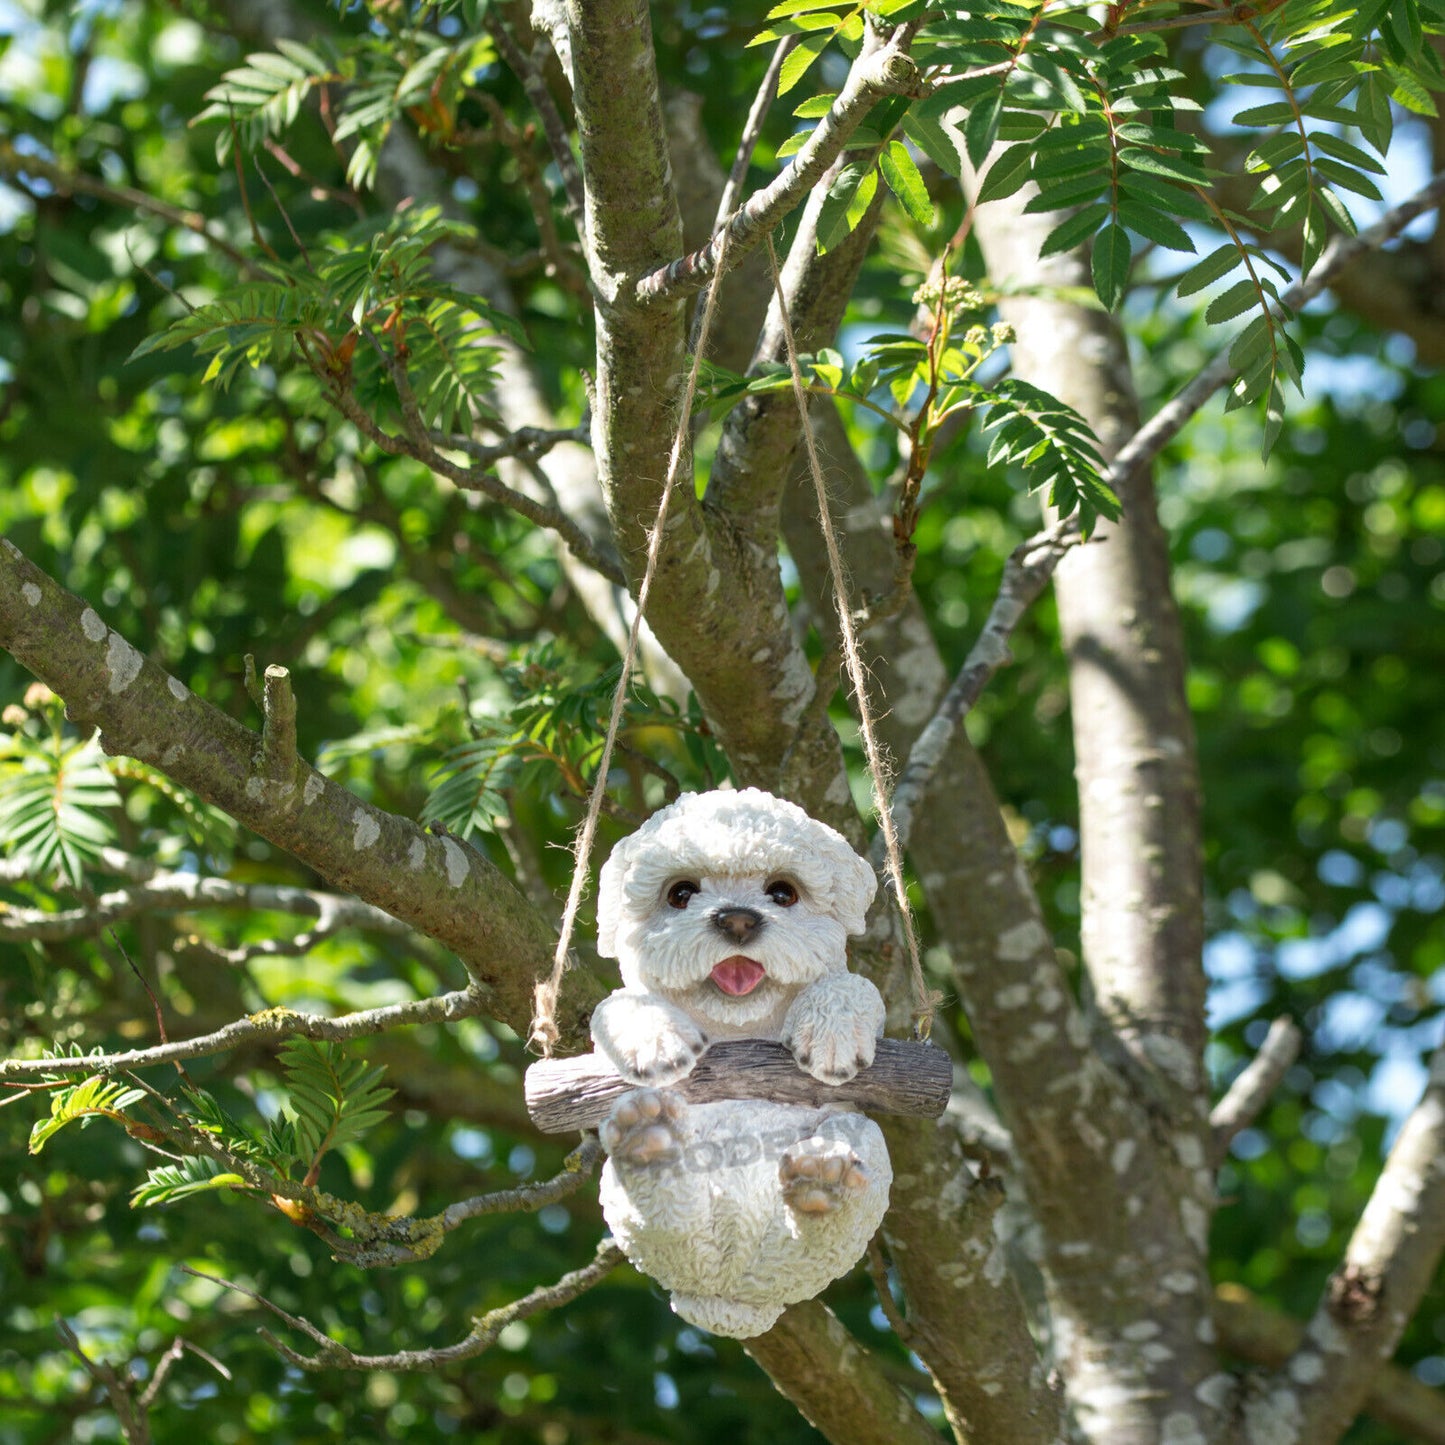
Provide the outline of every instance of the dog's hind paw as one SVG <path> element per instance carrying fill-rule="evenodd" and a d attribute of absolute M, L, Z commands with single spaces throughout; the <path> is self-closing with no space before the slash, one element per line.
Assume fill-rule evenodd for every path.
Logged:
<path fill-rule="evenodd" d="M 799 1142 L 784 1153 L 779 1163 L 779 1177 L 785 1203 L 797 1213 L 818 1216 L 832 1213 L 844 1206 L 849 1198 L 866 1190 L 870 1183 L 870 1177 L 860 1158 L 845 1141 L 810 1137 Z"/>
<path fill-rule="evenodd" d="M 604 1147 L 614 1160 L 635 1165 L 647 1166 L 670 1163 L 679 1157 L 680 1147 L 676 1126 L 684 1114 L 684 1105 L 678 1097 L 665 1091 L 652 1089 L 635 1089 L 622 1096 L 601 1126 L 600 1137 Z"/>

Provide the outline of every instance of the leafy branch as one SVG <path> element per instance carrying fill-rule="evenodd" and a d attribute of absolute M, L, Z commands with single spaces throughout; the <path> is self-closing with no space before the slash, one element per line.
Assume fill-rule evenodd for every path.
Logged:
<path fill-rule="evenodd" d="M 918 517 L 922 484 L 934 447 L 950 422 L 977 413 L 984 416 L 984 430 L 995 430 L 987 464 L 1014 463 L 1020 467 L 1031 490 L 1046 489 L 1049 503 L 1065 517 L 1077 513 L 1082 535 L 1089 536 L 1099 517 L 1117 518 L 1119 499 L 1102 477 L 1103 464 L 1088 426 L 1073 409 L 1039 389 L 1008 378 L 994 384 L 980 378 L 980 368 L 1013 339 L 1012 328 L 1002 323 L 987 327 L 969 318 L 985 306 L 981 295 L 960 278 L 944 278 L 920 288 L 913 299 L 930 314 L 926 336 L 881 333 L 867 342 L 853 365 L 831 348 L 799 358 L 811 394 L 846 400 L 879 416 L 899 433 L 904 456 L 894 514 L 894 538 L 900 549 L 909 548 Z M 779 364 L 764 367 L 750 378 L 712 369 L 709 401 L 726 409 L 747 394 L 784 390 L 792 384 L 787 366 Z M 891 407 L 877 397 L 885 388 Z"/>
<path fill-rule="evenodd" d="M 498 822 L 513 813 L 508 795 L 515 789 L 552 790 L 560 782 L 563 793 L 582 800 L 590 794 L 607 727 L 607 716 L 618 679 L 617 667 L 581 680 L 555 643 L 547 642 L 502 669 L 502 678 L 513 695 L 513 705 L 496 716 L 472 720 L 473 736 L 448 750 L 433 775 L 433 789 L 421 813 L 423 822 L 438 823 L 459 836 L 496 831 Z M 694 698 L 685 706 L 636 682 L 629 691 L 618 739 L 625 759 L 662 779 L 667 797 L 676 796 L 679 782 L 661 765 L 651 760 L 659 728 L 674 734 L 696 774 L 714 784 L 729 775 L 726 758 L 713 739 Z M 629 749 L 628 740 L 644 728 L 653 736 L 647 749 Z"/>
<path fill-rule="evenodd" d="M 14 881 L 50 882 L 76 889 L 85 887 L 87 871 L 115 872 L 129 865 L 112 846 L 117 837 L 116 814 L 123 801 L 118 782 L 129 782 L 158 796 L 200 849 L 228 849 L 235 832 L 229 819 L 154 769 L 131 759 L 105 755 L 97 733 L 79 739 L 65 721 L 63 701 L 38 682 L 27 689 L 24 702 L 7 707 L 2 720 L 9 731 L 0 735 L 0 844 L 10 865 L 5 876 Z M 25 910 L 7 909 L 1 930 L 18 936 Z M 61 916 L 47 911 L 43 928 Z"/>

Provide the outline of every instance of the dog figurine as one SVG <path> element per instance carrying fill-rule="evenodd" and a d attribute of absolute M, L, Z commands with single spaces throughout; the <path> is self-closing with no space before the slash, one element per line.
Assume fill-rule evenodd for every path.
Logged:
<path fill-rule="evenodd" d="M 597 1006 L 591 1024 L 595 1047 L 634 1088 L 617 1102 L 600 1132 L 609 1156 L 600 1185 L 604 1218 L 631 1261 L 667 1288 L 677 1315 L 715 1333 L 746 1339 L 768 1330 L 786 1305 L 813 1296 L 858 1261 L 886 1211 L 891 1170 L 882 1132 L 869 1118 L 840 1104 L 815 1107 L 759 1101 L 726 1101 L 689 1105 L 666 1087 L 685 1077 L 714 1039 L 757 1038 L 783 1042 L 804 1071 L 829 1084 L 843 1083 L 872 1062 L 884 1020 L 884 1002 L 872 983 L 846 969 L 846 937 L 862 932 L 876 882 L 872 869 L 839 834 L 793 804 L 756 789 L 682 795 L 617 845 L 600 873 L 599 951 L 618 958 L 624 986 Z"/>

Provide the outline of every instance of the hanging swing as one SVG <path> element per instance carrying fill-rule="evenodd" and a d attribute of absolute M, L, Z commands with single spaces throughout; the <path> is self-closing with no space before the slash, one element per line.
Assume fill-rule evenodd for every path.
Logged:
<path fill-rule="evenodd" d="M 877 878 L 843 837 L 793 804 L 756 789 L 682 795 L 615 847 L 600 875 L 598 952 L 619 958 L 624 983 L 593 1014 L 594 1054 L 553 1061 L 556 1004 L 671 498 L 686 456 L 691 412 L 725 262 L 725 232 L 704 308 L 597 775 L 576 846 L 576 862 L 551 975 L 537 984 L 530 1046 L 544 1055 L 526 1071 L 526 1102 L 535 1126 L 549 1134 L 597 1128 L 609 1156 L 600 1189 L 604 1216 L 629 1260 L 668 1289 L 677 1314 L 716 1333 L 745 1338 L 766 1331 L 788 1304 L 811 1297 L 858 1261 L 886 1211 L 891 1171 L 882 1133 L 865 1111 L 938 1118 L 953 1086 L 951 1059 L 928 1041 L 933 1002 L 924 981 L 842 567 L 773 245 L 768 239 L 774 286 L 835 594 L 842 640 L 888 861 L 888 876 L 909 953 L 914 1000 L 914 1040 L 882 1039 L 884 1004 L 873 983 L 846 969 L 846 939 L 862 932 Z"/>

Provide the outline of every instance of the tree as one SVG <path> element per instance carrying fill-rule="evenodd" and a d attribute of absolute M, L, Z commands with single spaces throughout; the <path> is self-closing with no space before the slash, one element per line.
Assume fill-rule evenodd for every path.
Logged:
<path fill-rule="evenodd" d="M 1434 4 L 1050 6 L 786 3 L 772 17 L 613 0 L 320 9 L 236 0 L 216 10 L 39 11 L 16 29 L 0 173 L 8 184 L 0 640 L 9 654 L 3 792 L 7 1183 L 0 1439 L 338 1438 L 631 1439 L 811 1438 L 792 1405 L 830 1441 L 1249 1443 L 1439 1439 L 1439 1259 L 1445 1244 L 1445 1057 L 1437 1046 L 1421 1098 L 1361 1101 L 1366 1066 L 1439 1044 L 1440 744 L 1412 732 L 1441 706 L 1430 624 L 1441 605 L 1440 383 L 1392 348 L 1439 360 L 1439 238 L 1397 239 L 1445 193 L 1439 176 L 1356 238 L 1350 206 L 1438 139 Z M 942 1122 L 889 1121 L 896 1186 L 868 1268 L 745 1347 L 701 1339 L 598 1239 L 591 1142 L 568 1154 L 530 1130 L 517 1081 L 573 864 L 564 849 L 600 769 L 607 787 L 602 847 L 683 786 L 763 785 L 870 846 L 856 715 L 795 390 L 795 362 L 836 519 L 879 732 L 900 766 L 889 806 L 909 851 L 940 1045 L 957 1060 L 956 1103 Z M 857 956 L 907 1026 L 911 1003 L 899 916 L 884 902 Z M 579 1051 L 608 972 L 582 942 L 555 1009 L 560 1048 Z M 650 565 L 646 624 L 610 770 L 598 762 L 621 651 Z M 1306 358 L 1361 357 L 1347 388 L 1285 404 Z M 647 543 L 671 472 L 681 473 L 653 565 Z M 695 407 L 686 403 L 706 302 L 715 299 Z M 1223 386 L 1230 408 L 1184 425 Z"/>

